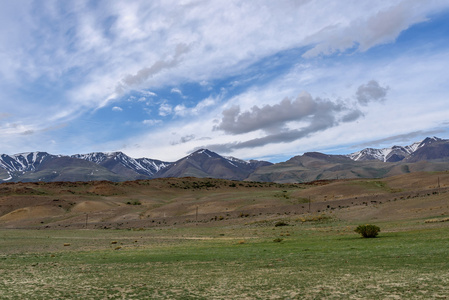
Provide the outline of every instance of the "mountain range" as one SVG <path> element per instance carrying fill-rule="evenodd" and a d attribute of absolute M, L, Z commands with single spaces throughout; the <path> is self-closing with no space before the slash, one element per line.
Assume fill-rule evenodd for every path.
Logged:
<path fill-rule="evenodd" d="M 395 146 L 388 148 L 378 149 L 370 148 L 366 148 L 360 151 L 348 155 L 348 157 L 355 161 L 379 160 L 385 162 L 393 162 L 402 161 L 415 162 L 423 160 L 438 159 L 446 157 L 448 153 L 444 151 L 441 153 L 436 153 L 434 150 L 438 148 L 442 150 L 448 145 L 447 140 L 442 139 L 435 137 L 428 137 L 422 141 L 413 143 L 413 144 L 406 146 Z"/>
<path fill-rule="evenodd" d="M 225 179 L 276 182 L 304 182 L 322 179 L 351 178 L 375 178 L 389 176 L 418 171 L 444 171 L 449 169 L 449 140 L 433 137 L 428 137 L 422 141 L 414 143 L 408 146 L 396 146 L 380 149 L 369 148 L 347 155 L 330 155 L 317 152 L 309 152 L 293 157 L 285 162 L 275 164 L 265 161 L 252 160 L 246 161 L 232 157 L 225 157 L 206 149 L 200 149 L 175 162 L 165 162 L 160 160 L 145 158 L 132 158 L 121 152 L 78 154 L 69 156 L 55 155 L 44 152 L 33 152 L 8 155 L 4 154 L 0 155 L 0 182 L 77 181 L 90 181 L 97 180 L 120 181 L 169 177 L 208 177 Z"/>

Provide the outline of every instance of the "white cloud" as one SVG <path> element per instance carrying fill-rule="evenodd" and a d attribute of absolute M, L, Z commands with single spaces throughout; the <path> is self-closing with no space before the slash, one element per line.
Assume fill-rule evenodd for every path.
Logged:
<path fill-rule="evenodd" d="M 115 106 L 112 108 L 112 111 L 119 112 L 123 111 L 123 109 L 121 107 Z"/>
<path fill-rule="evenodd" d="M 160 120 L 147 119 L 149 120 L 145 120 L 142 122 L 144 125 L 155 126 L 153 125 L 158 125 L 162 124 L 162 121 Z"/>
<path fill-rule="evenodd" d="M 179 116 L 185 116 L 188 112 L 188 110 L 185 105 L 181 104 L 176 106 L 175 105 L 174 112 L 175 114 Z"/>
<path fill-rule="evenodd" d="M 167 116 L 173 113 L 173 107 L 169 104 L 165 102 L 161 104 L 159 108 L 159 115 L 162 116 Z"/>
<path fill-rule="evenodd" d="M 202 113 L 209 108 L 215 106 L 218 100 L 215 98 L 210 97 L 205 99 L 204 99 L 196 104 L 194 107 L 186 107 L 185 104 L 180 104 L 176 106 L 175 105 L 174 111 L 175 115 L 183 117 L 188 116 L 197 116 Z"/>
<path fill-rule="evenodd" d="M 172 88 L 170 92 L 172 93 L 176 93 L 182 96 L 183 95 L 182 92 L 179 88 Z"/>

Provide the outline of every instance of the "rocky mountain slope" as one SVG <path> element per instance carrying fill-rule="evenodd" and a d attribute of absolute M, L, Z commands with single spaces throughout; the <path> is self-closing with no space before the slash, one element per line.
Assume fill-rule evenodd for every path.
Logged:
<path fill-rule="evenodd" d="M 260 161 L 245 161 L 231 157 L 226 158 L 206 149 L 201 149 L 179 160 L 157 173 L 156 177 L 207 177 L 219 178 L 223 179 L 242 180 L 246 178 L 259 167 L 271 165 L 272 163 Z"/>
<path fill-rule="evenodd" d="M 121 152 L 104 153 L 100 152 L 85 154 L 78 154 L 70 156 L 52 155 L 45 152 L 36 152 L 16 154 L 11 156 L 4 154 L 0 156 L 0 178 L 3 182 L 58 181 L 88 181 L 99 180 L 120 181 L 166 177 L 206 177 L 228 179 L 243 180 L 256 169 L 261 166 L 271 165 L 272 163 L 253 160 L 248 162 L 232 157 L 226 158 L 208 150 L 203 149 L 195 152 L 173 163 L 146 158 L 134 159 Z"/>
<path fill-rule="evenodd" d="M 32 152 L 30 153 L 23 153 L 10 156 L 4 154 L 0 156 L 0 167 L 3 182 L 16 182 L 21 181 L 25 182 L 42 181 L 48 182 L 53 181 L 86 181 L 99 180 L 122 181 L 127 178 L 117 173 L 112 172 L 105 168 L 95 163 L 66 156 L 56 155 L 52 155 L 45 152 Z"/>
<path fill-rule="evenodd" d="M 0 182 L 59 181 L 88 181 L 99 180 L 120 181 L 169 177 L 205 177 L 236 180 L 265 181 L 276 182 L 303 182 L 321 179 L 352 178 L 374 178 L 419 171 L 444 171 L 449 169 L 449 140 L 431 137 L 407 146 L 396 146 L 380 149 L 369 148 L 347 155 L 331 155 L 315 152 L 309 152 L 292 158 L 285 162 L 274 164 L 269 162 L 256 160 L 246 161 L 231 157 L 225 157 L 203 148 L 173 163 L 147 158 L 132 158 L 121 152 L 78 154 L 70 156 L 54 155 L 44 152 L 33 152 L 10 155 L 0 154 Z"/>
<path fill-rule="evenodd" d="M 395 162 L 405 160 L 417 162 L 421 160 L 436 159 L 444 158 L 449 156 L 449 152 L 447 149 L 449 146 L 449 140 L 446 140 L 435 137 L 428 137 L 422 141 L 413 143 L 413 144 L 406 146 L 397 146 L 397 145 L 387 148 L 380 149 L 370 148 L 366 148 L 360 151 L 348 155 L 348 157 L 355 161 L 379 160 L 385 162 Z M 430 150 L 432 154 L 429 153 Z"/>
<path fill-rule="evenodd" d="M 144 179 L 153 178 L 157 172 L 171 165 L 171 163 L 145 158 L 134 159 L 121 152 L 104 153 L 102 152 L 95 152 L 95 153 L 71 155 L 73 156 L 71 157 L 92 162 L 104 167 L 112 172 L 126 176 L 129 180 L 136 179 Z"/>
<path fill-rule="evenodd" d="M 294 182 L 305 182 L 323 179 L 375 178 L 379 178 L 414 172 L 427 171 L 444 171 L 449 170 L 449 140 L 442 139 L 435 137 L 431 137 L 404 147 L 400 146 L 395 146 L 388 148 L 381 149 L 367 148 L 357 152 L 347 155 L 330 155 L 314 152 L 306 153 L 302 155 L 291 158 L 288 161 L 261 168 L 252 173 L 247 179 L 253 181 L 263 181 L 283 183 Z"/>
<path fill-rule="evenodd" d="M 328 155 L 314 152 L 294 157 L 287 161 L 258 169 L 249 176 L 246 180 L 255 181 L 285 183 L 298 183 L 319 180 L 345 179 L 364 178 L 381 178 L 408 173 L 419 172 L 444 171 L 449 170 L 449 161 L 430 161 L 408 162 L 401 161 L 397 162 L 385 162 L 378 160 L 355 161 L 346 156 L 338 155 Z"/>

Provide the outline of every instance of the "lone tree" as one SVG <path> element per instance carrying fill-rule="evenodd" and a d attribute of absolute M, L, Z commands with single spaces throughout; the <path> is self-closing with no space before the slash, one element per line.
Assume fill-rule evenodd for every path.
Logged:
<path fill-rule="evenodd" d="M 362 237 L 367 238 L 375 238 L 378 234 L 380 232 L 380 228 L 378 226 L 369 224 L 365 224 L 367 225 L 359 225 L 354 231 L 362 235 Z"/>

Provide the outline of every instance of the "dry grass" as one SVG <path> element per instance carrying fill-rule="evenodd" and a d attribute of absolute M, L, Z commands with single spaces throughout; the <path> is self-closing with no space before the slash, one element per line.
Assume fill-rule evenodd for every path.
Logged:
<path fill-rule="evenodd" d="M 182 178 L 174 178 L 117 183 L 106 182 L 52 183 L 30 183 L 2 184 L 0 188 L 0 228 L 84 228 L 88 220 L 88 228 L 129 228 L 175 226 L 209 226 L 213 223 L 220 222 L 227 225 L 270 218 L 277 215 L 318 215 L 331 212 L 342 219 L 355 220 L 370 218 L 388 219 L 399 215 L 404 218 L 431 217 L 438 211 L 442 214 L 447 213 L 449 204 L 445 197 L 449 184 L 449 174 L 445 172 L 439 173 L 416 173 L 383 179 L 322 181 L 309 184 L 285 184 L 240 182 L 214 179 Z M 127 203 L 138 203 L 141 205 L 131 205 Z"/>

